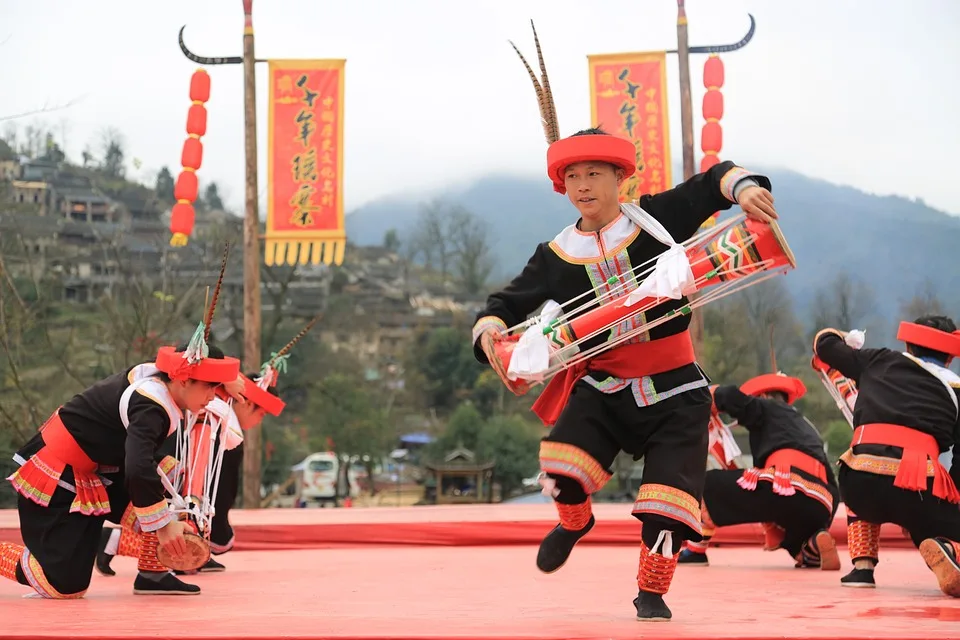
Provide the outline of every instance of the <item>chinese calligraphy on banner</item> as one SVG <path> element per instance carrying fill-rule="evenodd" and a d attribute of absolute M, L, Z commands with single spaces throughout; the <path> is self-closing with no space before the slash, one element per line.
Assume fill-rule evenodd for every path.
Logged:
<path fill-rule="evenodd" d="M 269 60 L 268 203 L 265 239 L 265 262 L 268 266 L 276 264 L 342 264 L 346 240 L 343 201 L 343 116 L 345 59 L 332 60 Z"/>
<path fill-rule="evenodd" d="M 643 53 L 598 55 L 588 56 L 591 100 L 591 122 L 609 133 L 632 140 L 636 148 L 638 172 L 621 186 L 620 201 L 634 201 L 644 194 L 656 194 L 672 187 L 665 57 L 664 51 Z"/>

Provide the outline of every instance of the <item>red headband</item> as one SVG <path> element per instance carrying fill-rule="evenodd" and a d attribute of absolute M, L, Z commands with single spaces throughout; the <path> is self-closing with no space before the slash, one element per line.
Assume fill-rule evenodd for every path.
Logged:
<path fill-rule="evenodd" d="M 279 416 L 285 407 L 285 402 L 277 396 L 261 388 L 254 382 L 246 376 L 241 374 L 244 384 L 243 396 L 249 401 L 263 409 L 268 413 L 274 416 Z"/>
<path fill-rule="evenodd" d="M 901 322 L 897 334 L 897 339 L 903 342 L 948 354 L 955 357 L 960 357 L 960 330 L 949 333 L 925 326 L 909 322 Z"/>
<path fill-rule="evenodd" d="M 740 391 L 748 395 L 756 396 L 774 391 L 781 392 L 787 395 L 787 404 L 792 404 L 797 400 L 804 396 L 807 390 L 804 383 L 800 379 L 780 374 L 765 374 L 753 378 L 741 385 Z"/>
<path fill-rule="evenodd" d="M 636 147 L 629 140 L 611 135 L 582 135 L 568 137 L 552 143 L 547 150 L 548 177 L 553 181 L 554 190 L 562 195 L 566 193 L 563 173 L 568 166 L 576 163 L 593 161 L 610 163 L 625 171 L 625 179 L 636 173 Z"/>
<path fill-rule="evenodd" d="M 190 364 L 184 357 L 184 352 L 177 352 L 175 348 L 170 346 L 160 347 L 155 363 L 157 368 L 174 380 L 191 380 L 222 384 L 235 380 L 240 373 L 240 362 L 237 358 L 227 357 L 220 359 L 206 357 L 195 364 Z"/>

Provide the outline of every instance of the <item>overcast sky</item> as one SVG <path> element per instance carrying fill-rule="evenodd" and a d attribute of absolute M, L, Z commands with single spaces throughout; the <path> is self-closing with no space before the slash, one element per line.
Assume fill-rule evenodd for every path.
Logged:
<path fill-rule="evenodd" d="M 676 6 L 672 0 L 524 0 L 477 2 L 442 0 L 254 0 L 254 20 L 259 58 L 346 58 L 345 193 L 347 210 L 397 191 L 421 194 L 498 170 L 542 176 L 546 146 L 530 81 L 506 40 L 513 39 L 530 59 L 535 55 L 528 19 L 535 19 L 554 90 L 562 136 L 589 125 L 587 54 L 674 49 Z M 691 45 L 735 42 L 748 30 L 748 12 L 757 18 L 756 36 L 744 50 L 722 56 L 726 69 L 723 159 L 785 167 L 875 193 L 920 197 L 933 206 L 960 215 L 960 180 L 956 178 L 960 133 L 960 0 L 687 0 Z M 99 132 L 110 125 L 124 133 L 129 157 L 142 163 L 132 174 L 150 183 L 161 165 L 178 173 L 191 74 L 196 67 L 179 52 L 176 32 L 186 23 L 185 41 L 198 55 L 240 55 L 242 46 L 242 0 L 85 0 L 0 0 L 0 117 L 74 100 L 70 109 L 16 120 L 19 127 L 45 120 L 75 160 L 87 145 L 99 155 Z M 217 180 L 228 204 L 239 209 L 244 195 L 242 69 L 211 66 L 212 93 L 201 180 Z M 680 160 L 679 97 L 675 56 L 669 56 L 672 145 L 675 162 Z M 696 132 L 699 137 L 704 55 L 691 58 Z M 259 145 L 266 146 L 266 65 L 258 65 Z M 266 156 L 261 155 L 260 192 L 265 193 Z"/>

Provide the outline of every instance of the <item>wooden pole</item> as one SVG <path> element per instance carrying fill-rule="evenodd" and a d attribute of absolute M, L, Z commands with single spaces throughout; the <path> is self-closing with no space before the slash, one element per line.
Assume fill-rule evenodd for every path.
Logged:
<path fill-rule="evenodd" d="M 677 48 L 679 68 L 683 173 L 683 179 L 688 180 L 695 174 L 693 120 L 692 99 L 689 62 L 689 47 L 687 25 L 687 18 L 685 13 L 684 0 L 677 0 L 678 11 L 677 20 Z M 702 312 L 698 311 L 691 314 L 690 330 L 695 352 L 698 358 L 702 357 L 704 332 Z M 689 299 L 694 300 L 695 295 L 691 295 Z"/>
<path fill-rule="evenodd" d="M 244 16 L 243 56 L 245 128 L 245 160 L 246 166 L 243 268 L 244 278 L 243 310 L 244 314 L 244 341 L 243 360 L 247 372 L 257 371 L 262 363 L 261 344 L 260 248 L 259 237 L 257 141 L 256 134 L 256 88 L 254 34 L 252 23 L 252 0 L 243 0 Z M 255 509 L 261 507 L 261 457 L 262 453 L 261 430 L 259 426 L 245 432 L 243 487 L 243 507 Z"/>

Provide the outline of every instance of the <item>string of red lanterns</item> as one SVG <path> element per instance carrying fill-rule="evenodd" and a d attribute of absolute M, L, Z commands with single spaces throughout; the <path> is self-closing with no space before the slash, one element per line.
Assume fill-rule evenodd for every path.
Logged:
<path fill-rule="evenodd" d="M 705 172 L 720 162 L 718 154 L 722 149 L 723 137 L 720 122 L 723 115 L 724 105 L 723 95 L 720 90 L 724 83 L 724 67 L 722 62 L 716 54 L 712 54 L 706 59 L 703 76 L 703 84 L 707 91 L 703 96 L 702 113 L 705 121 L 701 134 L 701 149 L 704 153 L 700 165 L 700 173 Z M 715 221 L 719 211 L 712 216 L 711 220 Z"/>
<path fill-rule="evenodd" d="M 182 169 L 176 181 L 174 189 L 174 197 L 176 201 L 171 213 L 170 230 L 172 234 L 170 246 L 186 246 L 194 228 L 195 218 L 195 210 L 194 206 L 199 194 L 199 186 L 197 172 L 201 166 L 203 154 L 202 136 L 206 134 L 207 122 L 207 112 L 205 104 L 209 100 L 211 83 L 209 74 L 204 69 L 198 69 L 191 77 L 189 93 L 191 104 L 187 116 L 186 131 L 188 136 L 184 143 L 181 156 Z"/>

